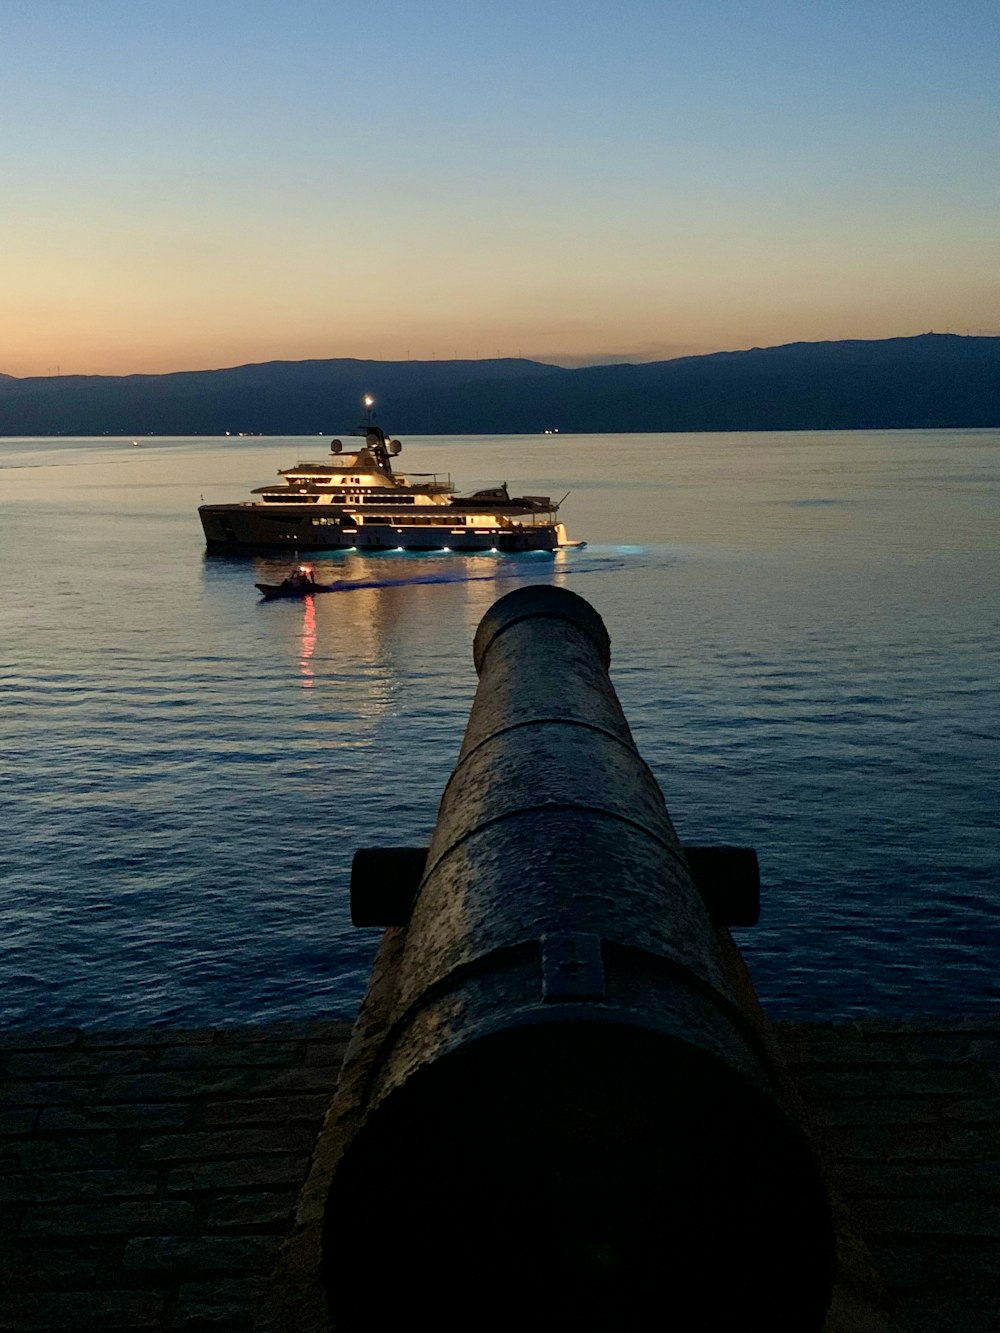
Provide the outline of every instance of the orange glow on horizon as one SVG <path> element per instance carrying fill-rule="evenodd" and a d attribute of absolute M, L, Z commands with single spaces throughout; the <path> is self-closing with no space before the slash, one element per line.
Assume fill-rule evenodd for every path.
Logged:
<path fill-rule="evenodd" d="M 931 332 L 1000 336 L 1000 325 L 986 317 L 977 322 L 950 311 L 951 319 L 891 318 L 817 320 L 807 327 L 778 323 L 752 331 L 734 329 L 730 336 L 711 336 L 707 329 L 691 341 L 604 339 L 559 340 L 525 337 L 505 343 L 485 337 L 471 342 L 451 338 L 403 346 L 329 340 L 278 342 L 265 338 L 221 338 L 211 345 L 161 345 L 142 348 L 137 339 L 125 347 L 95 346 L 85 336 L 54 351 L 38 351 L 23 340 L 5 339 L 0 327 L 0 373 L 19 378 L 82 375 L 117 377 L 207 371 L 275 361 L 348 360 L 399 362 L 469 361 L 516 358 L 569 367 L 627 362 L 641 363 L 791 343 L 905 337 Z"/>

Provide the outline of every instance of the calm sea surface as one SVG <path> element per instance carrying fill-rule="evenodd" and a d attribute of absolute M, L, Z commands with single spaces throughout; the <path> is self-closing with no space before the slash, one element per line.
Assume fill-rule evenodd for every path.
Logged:
<path fill-rule="evenodd" d="M 0 440 L 0 743 L 0 1022 L 12 1026 L 210 1025 L 351 1013 L 362 994 L 376 938 L 350 927 L 347 888 L 355 847 L 427 840 L 476 687 L 470 647 L 477 622 L 498 596 L 526 580 L 561 582 L 588 599 L 604 617 L 612 639 L 613 679 L 640 750 L 655 771 L 682 839 L 754 844 L 765 879 L 761 925 L 738 936 L 764 1001 L 774 1015 L 840 1019 L 869 1013 L 961 1015 L 996 1009 L 1000 993 L 1000 880 L 997 854 L 1000 612 L 1000 435 L 997 431 L 440 438 L 404 439 L 403 468 L 451 473 L 463 489 L 507 481 L 520 492 L 570 494 L 562 514 L 588 548 L 553 556 L 335 555 L 315 560 L 319 576 L 351 579 L 357 586 L 310 602 L 261 604 L 252 584 L 290 562 L 204 556 L 198 500 L 240 499 L 300 458 L 324 457 L 328 441 L 294 439 Z"/>

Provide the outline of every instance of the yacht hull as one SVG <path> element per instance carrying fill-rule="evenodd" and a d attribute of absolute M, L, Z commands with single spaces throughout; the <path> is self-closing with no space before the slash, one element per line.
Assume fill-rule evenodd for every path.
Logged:
<path fill-rule="evenodd" d="M 209 552 L 244 553 L 278 550 L 297 552 L 353 549 L 371 550 L 460 551 L 554 551 L 560 544 L 559 524 L 542 522 L 519 524 L 507 520 L 487 525 L 452 527 L 439 519 L 434 523 L 415 523 L 399 526 L 371 520 L 355 524 L 348 515 L 326 516 L 312 506 L 270 506 L 254 504 L 205 504 L 198 509 Z"/>

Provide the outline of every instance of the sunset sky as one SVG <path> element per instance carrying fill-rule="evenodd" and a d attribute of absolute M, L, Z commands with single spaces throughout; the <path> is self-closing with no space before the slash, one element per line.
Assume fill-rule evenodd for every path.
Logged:
<path fill-rule="evenodd" d="M 153 372 L 316 357 L 419 359 L 524 355 L 565 364 L 634 360 L 803 340 L 1000 330 L 1000 9 L 995 0 L 679 0 L 71 0 L 0 0 L 0 372 L 16 375 Z"/>

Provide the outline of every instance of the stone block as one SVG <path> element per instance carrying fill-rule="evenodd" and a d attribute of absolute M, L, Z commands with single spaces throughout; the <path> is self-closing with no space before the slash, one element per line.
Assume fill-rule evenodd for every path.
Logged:
<path fill-rule="evenodd" d="M 305 1063 L 312 1065 L 327 1065 L 333 1067 L 338 1067 L 342 1065 L 348 1042 L 346 1038 L 336 1042 L 322 1042 L 308 1043 L 305 1054 Z"/>
<path fill-rule="evenodd" d="M 167 1103 L 103 1103 L 73 1107 L 52 1106 L 42 1108 L 38 1116 L 38 1132 L 70 1131 L 81 1132 L 105 1129 L 162 1129 L 183 1128 L 191 1114 L 190 1106 L 184 1102 Z"/>
<path fill-rule="evenodd" d="M 955 1292 L 981 1305 L 992 1305 L 1000 1317 L 1000 1265 L 997 1244 L 993 1240 L 977 1242 L 940 1235 L 931 1247 L 917 1238 L 880 1235 L 872 1238 L 871 1247 L 879 1272 L 897 1291 L 916 1294 Z"/>
<path fill-rule="evenodd" d="M 797 1071 L 796 1084 L 807 1101 L 854 1098 L 869 1100 L 881 1098 L 898 1099 L 926 1096 L 958 1098 L 988 1095 L 993 1090 L 985 1071 L 975 1066 L 963 1065 L 944 1067 L 916 1063 L 911 1065 L 865 1069 L 845 1069 L 817 1068 Z"/>
<path fill-rule="evenodd" d="M 991 1240 L 997 1243 L 997 1256 L 1000 1261 L 1000 1202 L 981 1200 L 890 1198 L 866 1198 L 852 1200 L 851 1214 L 864 1235 L 890 1234 L 896 1237 L 938 1236 L 965 1237 L 975 1240 Z"/>
<path fill-rule="evenodd" d="M 50 1246 L 39 1240 L 23 1241 L 8 1238 L 0 1242 L 0 1290 L 8 1293 L 69 1288 L 82 1290 L 92 1283 L 105 1256 L 103 1249 L 95 1245 Z"/>
<path fill-rule="evenodd" d="M 189 1046 L 174 1046 L 164 1049 L 159 1065 L 161 1070 L 216 1069 L 245 1068 L 257 1066 L 273 1066 L 288 1068 L 300 1061 L 304 1054 L 303 1044 L 264 1042 L 254 1042 L 237 1045 L 208 1044 Z"/>
<path fill-rule="evenodd" d="M 122 1197 L 151 1197 L 157 1191 L 157 1174 L 155 1170 L 142 1171 L 127 1169 L 98 1169 L 75 1172 L 10 1172 L 0 1175 L 0 1202 L 45 1202 Z"/>
<path fill-rule="evenodd" d="M 807 1109 L 808 1121 L 814 1126 L 862 1125 L 879 1126 L 932 1126 L 949 1119 L 949 1103 L 940 1097 L 915 1097 L 908 1098 L 863 1099 L 859 1098 L 840 1099 L 832 1097 L 810 1102 Z"/>
<path fill-rule="evenodd" d="M 36 1107 L 15 1107 L 0 1109 L 0 1137 L 6 1137 L 27 1134 L 33 1129 L 38 1112 Z"/>
<path fill-rule="evenodd" d="M 233 1099 L 209 1103 L 204 1109 L 203 1118 L 205 1126 L 238 1125 L 250 1125 L 262 1123 L 287 1124 L 307 1123 L 317 1128 L 330 1104 L 330 1095 L 324 1092 L 294 1096 L 281 1096 L 253 1099 Z"/>
<path fill-rule="evenodd" d="M 905 1333 L 997 1333 L 998 1327 L 996 1307 L 977 1307 L 959 1297 L 941 1297 L 928 1294 L 916 1301 L 902 1303 L 900 1312 Z"/>
<path fill-rule="evenodd" d="M 334 1065 L 305 1065 L 286 1070 L 262 1071 L 250 1081 L 250 1090 L 257 1095 L 322 1091 L 331 1094 L 336 1086 L 340 1071 L 340 1064 Z"/>
<path fill-rule="evenodd" d="M 175 1168 L 168 1175 L 167 1188 L 170 1193 L 194 1193 L 261 1186 L 281 1186 L 288 1185 L 298 1188 L 304 1180 L 309 1161 L 308 1154 L 290 1156 L 269 1156 L 221 1162 L 208 1162 Z"/>
<path fill-rule="evenodd" d="M 303 1066 L 293 1068 L 261 1066 L 158 1072 L 154 1074 L 136 1074 L 109 1078 L 101 1089 L 101 1101 L 154 1103 L 163 1101 L 205 1099 L 216 1100 L 232 1097 L 250 1098 L 273 1095 L 333 1091 L 339 1072 L 339 1066 Z M 54 1095 L 49 1101 L 63 1103 L 61 1095 Z M 97 1101 L 92 1093 L 83 1099 Z"/>
<path fill-rule="evenodd" d="M 73 1028 L 28 1031 L 9 1030 L 0 1032 L 0 1053 L 19 1051 L 31 1051 L 50 1050 L 71 1047 L 77 1042 L 80 1036 L 80 1030 Z"/>
<path fill-rule="evenodd" d="M 150 1236 L 130 1238 L 125 1249 L 123 1267 L 131 1272 L 181 1273 L 190 1274 L 216 1272 L 221 1274 L 250 1273 L 265 1275 L 269 1272 L 281 1238 L 269 1236 L 216 1236 L 206 1237 Z"/>
<path fill-rule="evenodd" d="M 235 1069 L 211 1074 L 190 1072 L 158 1072 L 154 1074 L 140 1074 L 109 1078 L 102 1090 L 101 1101 L 151 1103 L 179 1100 L 189 1101 L 197 1098 L 246 1095 L 253 1090 L 253 1079 L 247 1070 Z"/>
<path fill-rule="evenodd" d="M 80 1035 L 80 1046 L 85 1050 L 122 1049 L 136 1048 L 143 1050 L 154 1050 L 169 1046 L 211 1043 L 217 1034 L 214 1029 L 180 1029 L 169 1027 L 148 1028 L 115 1030 L 84 1030 Z"/>
<path fill-rule="evenodd" d="M 951 1104 L 948 1109 L 948 1114 L 958 1117 L 968 1123 L 987 1126 L 1000 1124 L 1000 1094 L 994 1092 L 991 1096 L 964 1098 Z"/>
<path fill-rule="evenodd" d="M 248 1278 L 243 1280 L 220 1280 L 213 1282 L 185 1282 L 180 1286 L 172 1321 L 172 1328 L 183 1330 L 187 1329 L 213 1327 L 249 1329 L 252 1325 L 252 1312 L 263 1288 L 263 1281 Z"/>
<path fill-rule="evenodd" d="M 0 1328 L 15 1330 L 19 1333 L 72 1333 L 78 1330 L 141 1329 L 160 1326 L 164 1303 L 163 1293 L 158 1291 L 127 1290 L 105 1292 L 83 1291 L 69 1291 L 57 1293 L 16 1293 L 0 1305 Z"/>
<path fill-rule="evenodd" d="M 159 1134 L 149 1137 L 138 1148 L 138 1159 L 147 1162 L 220 1161 L 220 1159 L 284 1153 L 308 1154 L 313 1147 L 314 1135 L 302 1126 L 278 1129 L 268 1126 L 254 1126 L 237 1130 L 180 1134 Z"/>
<path fill-rule="evenodd" d="M 58 1105 L 64 1106 L 96 1101 L 101 1083 L 100 1078 L 72 1080 L 31 1080 L 6 1082 L 3 1088 L 3 1100 L 7 1107 Z"/>
<path fill-rule="evenodd" d="M 215 1037 L 217 1043 L 241 1045 L 257 1042 L 284 1041 L 296 1042 L 317 1040 L 335 1042 L 345 1040 L 349 1037 L 354 1021 L 352 1016 L 343 1019 L 277 1022 L 272 1024 L 240 1026 L 217 1030 Z"/>
<path fill-rule="evenodd" d="M 68 1050 L 57 1050 L 11 1054 L 6 1059 L 6 1073 L 9 1078 L 46 1080 L 51 1079 L 88 1078 L 96 1079 L 107 1075 L 138 1073 L 153 1068 L 152 1062 L 143 1050 L 85 1050 L 78 1047 Z"/>
<path fill-rule="evenodd" d="M 942 1067 L 981 1062 L 1000 1067 L 1000 1025 L 966 1028 L 959 1024 L 939 1029 L 888 1030 L 884 1028 L 857 1028 L 851 1025 L 791 1025 L 775 1024 L 775 1033 L 785 1058 L 797 1074 L 799 1066 L 822 1067 L 906 1067 L 923 1064 Z"/>
<path fill-rule="evenodd" d="M 822 1155 L 835 1171 L 837 1161 L 847 1158 L 857 1161 L 926 1161 L 930 1160 L 959 1161 L 973 1160 L 992 1161 L 1000 1158 L 1000 1129 L 963 1125 L 959 1121 L 941 1120 L 935 1123 L 915 1125 L 883 1124 L 849 1124 L 813 1127 L 813 1136 Z"/>
<path fill-rule="evenodd" d="M 90 1167 L 97 1168 L 117 1165 L 118 1138 L 115 1134 L 96 1133 L 83 1136 L 69 1136 L 46 1139 L 35 1137 L 0 1141 L 0 1168 L 4 1171 L 73 1171 Z"/>
<path fill-rule="evenodd" d="M 208 1231 L 237 1229 L 267 1231 L 287 1231 L 291 1223 L 298 1195 L 296 1191 L 288 1189 L 236 1194 L 220 1195 L 212 1200 L 204 1216 L 204 1225 Z"/>
<path fill-rule="evenodd" d="M 40 1238 L 182 1234 L 190 1231 L 194 1221 L 194 1208 L 187 1202 L 145 1199 L 129 1201 L 95 1201 L 77 1204 L 45 1204 L 34 1207 L 21 1222 L 20 1238 Z"/>
<path fill-rule="evenodd" d="M 1000 1162 L 983 1162 L 971 1160 L 921 1162 L 902 1160 L 881 1162 L 875 1161 L 857 1162 L 846 1160 L 837 1164 L 832 1176 L 838 1192 L 849 1201 L 855 1198 L 953 1198 L 1000 1202 Z"/>

